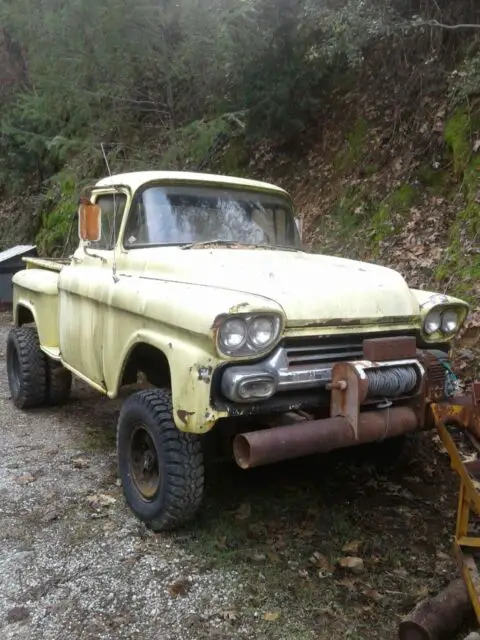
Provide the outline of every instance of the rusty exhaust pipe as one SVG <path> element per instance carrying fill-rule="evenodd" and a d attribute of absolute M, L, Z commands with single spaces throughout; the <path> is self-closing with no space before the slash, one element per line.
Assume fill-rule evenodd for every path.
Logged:
<path fill-rule="evenodd" d="M 353 429 L 345 418 L 339 417 L 311 421 L 240 434 L 235 437 L 233 445 L 234 456 L 237 463 L 243 470 L 316 453 L 321 453 L 398 436 L 416 430 L 420 425 L 415 411 L 409 407 L 394 407 L 390 409 L 361 413 L 359 417 L 358 432 L 358 439 L 356 439 Z"/>

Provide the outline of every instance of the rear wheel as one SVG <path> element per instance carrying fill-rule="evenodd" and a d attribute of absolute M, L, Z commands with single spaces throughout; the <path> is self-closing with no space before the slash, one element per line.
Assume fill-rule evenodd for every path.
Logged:
<path fill-rule="evenodd" d="M 45 399 L 47 404 L 52 405 L 59 405 L 67 401 L 70 394 L 72 382 L 72 376 L 69 370 L 67 369 L 59 362 L 50 358 L 46 358 L 46 392 Z"/>
<path fill-rule="evenodd" d="M 130 396 L 123 405 L 117 427 L 117 449 L 119 473 L 125 497 L 132 511 L 154 531 L 163 531 L 177 528 L 193 518 L 200 507 L 203 496 L 204 471 L 200 437 L 179 431 L 173 421 L 171 397 L 168 392 L 148 389 Z"/>
<path fill-rule="evenodd" d="M 385 473 L 393 472 L 402 470 L 410 464 L 414 458 L 418 435 L 416 432 L 389 438 L 380 442 L 376 442 L 363 445 L 354 449 L 360 462 L 373 465 L 379 473 Z"/>
<path fill-rule="evenodd" d="M 10 330 L 7 341 L 7 372 L 10 391 L 13 402 L 17 408 L 22 409 L 34 408 L 44 404 L 46 391 L 46 358 L 40 347 L 37 331 L 34 327 L 18 327 Z"/>

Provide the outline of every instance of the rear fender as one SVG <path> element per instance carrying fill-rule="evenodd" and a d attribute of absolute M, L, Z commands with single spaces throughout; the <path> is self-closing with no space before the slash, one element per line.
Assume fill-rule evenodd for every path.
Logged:
<path fill-rule="evenodd" d="M 13 305 L 14 325 L 18 326 L 33 319 L 38 331 L 41 346 L 47 348 L 57 348 L 59 343 L 58 330 L 58 273 L 39 269 L 26 269 L 18 272 L 12 277 L 13 289 Z"/>

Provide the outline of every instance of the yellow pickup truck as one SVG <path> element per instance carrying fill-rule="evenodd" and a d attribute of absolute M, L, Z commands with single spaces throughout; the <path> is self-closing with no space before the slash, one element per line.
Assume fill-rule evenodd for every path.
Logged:
<path fill-rule="evenodd" d="M 99 180 L 78 208 L 79 246 L 68 261 L 27 258 L 27 268 L 14 275 L 14 327 L 9 334 L 6 352 L 11 399 L 21 410 L 68 400 L 73 374 L 112 399 L 122 387 L 146 380 L 145 388 L 131 393 L 122 406 L 117 427 L 118 468 L 126 500 L 136 515 L 155 531 L 176 528 L 192 518 L 201 505 L 204 482 L 204 436 L 226 441 L 238 465 L 244 469 L 320 452 L 390 439 L 398 442 L 405 434 L 431 426 L 428 405 L 451 395 L 454 383 L 448 361 L 449 345 L 465 320 L 469 305 L 455 298 L 409 288 L 399 273 L 380 266 L 312 253 L 302 247 L 300 228 L 290 196 L 280 187 L 261 182 L 209 174 L 152 171 L 117 174 Z"/>

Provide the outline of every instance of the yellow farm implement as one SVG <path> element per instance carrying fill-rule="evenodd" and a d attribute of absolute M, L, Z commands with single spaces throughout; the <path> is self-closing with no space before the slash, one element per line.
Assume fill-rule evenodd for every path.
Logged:
<path fill-rule="evenodd" d="M 462 579 L 453 581 L 441 594 L 431 601 L 425 601 L 419 605 L 409 617 L 400 624 L 399 633 L 400 640 L 437 640 L 453 638 L 456 630 L 472 607 L 480 627 L 480 382 L 473 384 L 472 395 L 455 397 L 447 402 L 433 403 L 431 406 L 432 416 L 441 439 L 450 458 L 452 468 L 456 471 L 460 479 L 460 484 L 454 543 L 455 555 Z M 469 637 L 480 637 L 475 634 Z"/>

